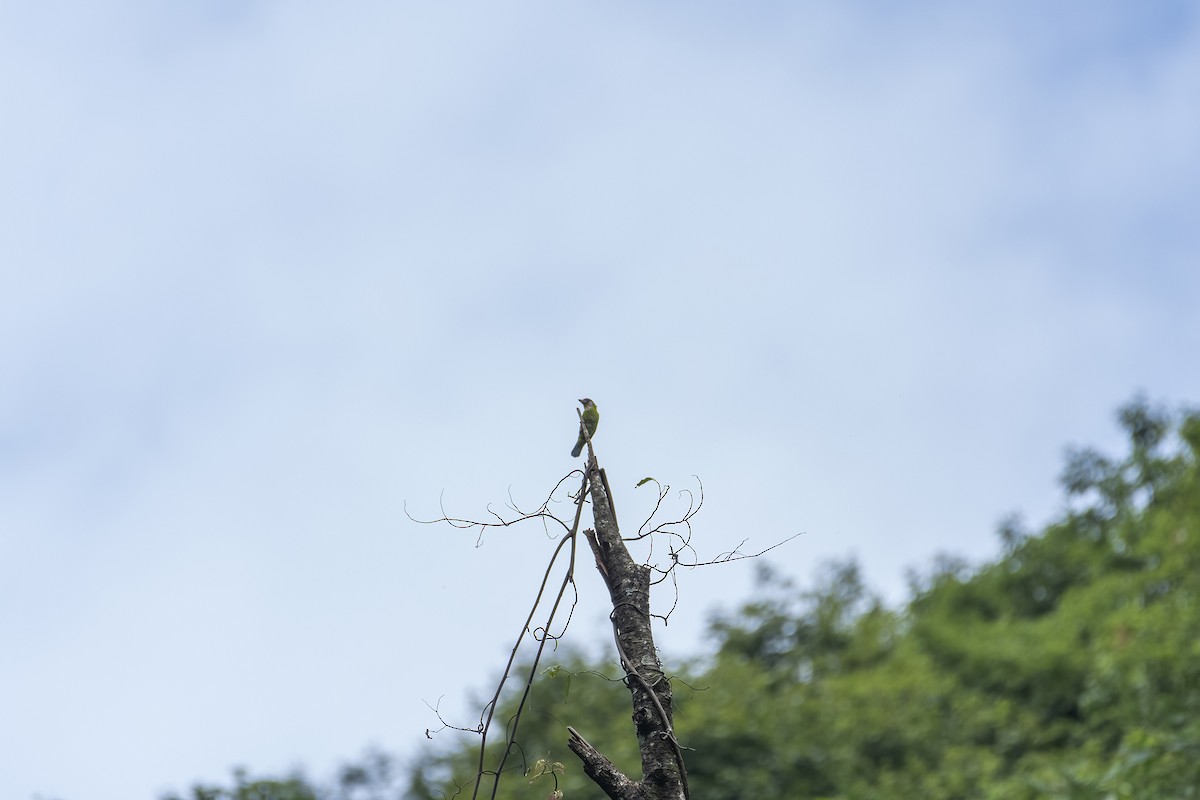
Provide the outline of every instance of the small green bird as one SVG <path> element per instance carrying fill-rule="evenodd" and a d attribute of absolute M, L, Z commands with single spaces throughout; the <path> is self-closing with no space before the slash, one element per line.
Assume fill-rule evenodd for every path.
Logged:
<path fill-rule="evenodd" d="M 583 429 L 586 426 L 588 436 L 594 436 L 596 430 L 598 425 L 599 417 L 598 409 L 593 401 L 588 398 L 583 398 L 578 401 L 583 405 L 584 409 L 582 413 L 582 422 L 578 439 L 571 454 L 574 457 L 579 457 L 585 445 L 586 441 Z"/>

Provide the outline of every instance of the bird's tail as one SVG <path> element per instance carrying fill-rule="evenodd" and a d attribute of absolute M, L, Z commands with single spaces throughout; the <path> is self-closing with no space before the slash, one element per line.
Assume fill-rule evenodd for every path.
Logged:
<path fill-rule="evenodd" d="M 571 453 L 572 457 L 579 457 L 582 451 L 584 445 L 584 441 L 582 436 L 575 446 Z"/>

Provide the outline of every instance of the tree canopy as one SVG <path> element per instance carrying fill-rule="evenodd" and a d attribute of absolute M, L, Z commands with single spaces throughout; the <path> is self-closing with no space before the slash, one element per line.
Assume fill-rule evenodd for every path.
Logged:
<path fill-rule="evenodd" d="M 1117 413 L 1129 446 L 1121 458 L 1083 449 L 1069 451 L 1061 479 L 1067 502 L 1063 514 L 1040 532 L 1027 532 L 1013 519 L 1000 526 L 1000 555 L 980 566 L 945 557 L 913 579 L 906 604 L 891 609 L 871 593 L 852 560 L 828 565 L 807 588 L 763 567 L 760 593 L 739 608 L 713 617 L 710 650 L 675 671 L 676 731 L 685 751 L 694 800 L 776 797 L 801 798 L 1123 798 L 1200 798 L 1200 414 L 1173 415 L 1138 399 Z M 525 713 L 514 771 L 500 786 L 499 798 L 543 798 L 558 788 L 567 800 L 602 796 L 568 755 L 566 725 L 586 724 L 589 738 L 621 767 L 637 764 L 637 745 L 628 729 L 629 703 L 615 667 L 564 651 L 536 682 Z M 474 741 L 417 755 L 406 786 L 376 795 L 427 800 L 452 796 L 475 769 Z M 201 794 L 198 786 L 194 798 L 309 798 L 303 793 Z M 313 797 L 337 797 L 337 790 L 313 791 Z"/>

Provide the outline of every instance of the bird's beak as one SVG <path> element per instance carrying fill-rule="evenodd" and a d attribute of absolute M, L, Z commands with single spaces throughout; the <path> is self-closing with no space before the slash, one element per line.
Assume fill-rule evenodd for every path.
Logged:
<path fill-rule="evenodd" d="M 577 403 L 578 402 L 582 404 L 584 402 L 583 399 L 578 399 Z"/>

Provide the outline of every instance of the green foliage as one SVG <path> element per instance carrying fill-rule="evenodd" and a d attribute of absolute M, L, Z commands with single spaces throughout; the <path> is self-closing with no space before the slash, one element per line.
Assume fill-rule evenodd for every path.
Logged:
<path fill-rule="evenodd" d="M 271 779 L 250 780 L 244 770 L 239 769 L 234 771 L 233 785 L 227 788 L 214 785 L 195 784 L 188 795 L 167 794 L 161 800 L 320 800 L 317 791 L 303 776 L 297 774 L 281 780 Z"/>
<path fill-rule="evenodd" d="M 581 770 L 578 759 L 567 747 L 567 725 L 571 725 L 628 773 L 640 774 L 640 757 L 630 721 L 631 712 L 627 688 L 614 677 L 622 673 L 613 665 L 594 666 L 577 654 L 560 648 L 558 661 L 543 669 L 534 683 L 521 720 L 519 735 L 500 780 L 497 798 L 544 798 L 559 789 L 565 798 L 597 797 L 598 790 Z M 416 765 L 407 797 L 437 799 L 445 797 L 470 798 L 478 765 L 478 736 L 470 735 L 460 737 L 457 747 L 429 754 Z M 503 738 L 516 708 L 508 707 L 497 713 L 485 765 L 495 766 L 503 752 Z M 494 774 L 487 774 L 479 797 L 490 797 Z"/>
<path fill-rule="evenodd" d="M 283 779 L 251 779 L 244 769 L 234 769 L 232 785 L 225 787 L 213 784 L 195 784 L 187 794 L 169 793 L 160 800 L 389 800 L 401 796 L 400 777 L 395 760 L 390 756 L 379 751 L 368 751 L 359 762 L 344 765 L 339 771 L 335 784 L 330 787 L 321 787 L 311 782 L 300 773 L 295 773 Z"/>
<path fill-rule="evenodd" d="M 676 678 L 677 730 L 686 752 L 694 800 L 772 797 L 813 798 L 1130 798 L 1200 798 L 1200 415 L 1175 419 L 1138 399 L 1117 414 L 1130 445 L 1123 459 L 1087 450 L 1069 450 L 1062 480 L 1070 506 L 1060 519 L 1033 535 L 1010 519 L 1001 527 L 1002 556 L 974 569 L 943 558 L 928 576 L 913 581 L 913 597 L 903 609 L 887 609 L 868 593 L 854 562 L 831 564 L 810 588 L 802 590 L 764 568 L 761 596 L 712 622 L 715 653 Z M 567 798 L 600 798 L 564 745 L 570 723 L 632 775 L 640 775 L 624 686 L 598 677 L 584 661 L 575 659 L 543 675 L 521 734 L 528 770 L 539 758 L 565 765 L 558 786 Z M 455 793 L 447 778 L 473 776 L 475 755 L 465 746 L 418 763 L 409 797 L 435 798 Z M 543 797 L 523 781 L 501 781 L 500 797 Z"/>
<path fill-rule="evenodd" d="M 945 556 L 912 582 L 912 597 L 904 607 L 890 610 L 869 593 L 854 562 L 829 564 L 805 590 L 763 567 L 760 597 L 711 621 L 713 652 L 674 675 L 676 729 L 686 751 L 693 800 L 776 797 L 851 800 L 886 798 L 1021 800 L 1050 797 L 1125 800 L 1200 797 L 1200 413 L 1177 419 L 1137 399 L 1117 414 L 1130 446 L 1122 459 L 1083 449 L 1069 451 L 1061 480 L 1069 503 L 1062 517 L 1035 535 L 1011 518 L 1000 525 L 1001 556 L 975 568 Z M 497 798 L 601 798 L 566 745 L 569 723 L 632 777 L 641 775 L 627 692 L 614 665 L 598 665 L 560 648 L 557 663 L 542 664 Z M 237 772 L 233 788 L 196 786 L 186 800 L 367 800 L 469 798 L 478 762 L 477 737 L 465 737 L 419 755 L 402 793 L 387 757 L 345 768 L 336 787 L 319 791 L 297 777 L 282 781 L 249 781 Z M 487 764 L 495 764 L 514 705 L 499 709 Z"/>

